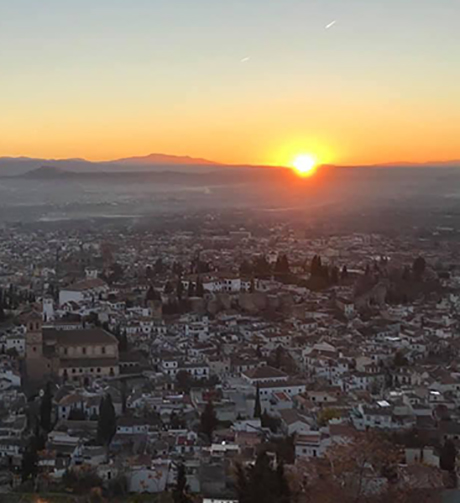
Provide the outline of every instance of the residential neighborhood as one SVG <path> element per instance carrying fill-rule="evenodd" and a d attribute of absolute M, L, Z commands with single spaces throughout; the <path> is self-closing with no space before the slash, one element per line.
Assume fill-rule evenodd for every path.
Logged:
<path fill-rule="evenodd" d="M 200 231 L 151 232 L 139 229 L 102 227 L 86 233 L 58 229 L 32 231 L 9 225 L 0 230 L 0 464 L 0 491 L 79 491 L 81 487 L 98 488 L 110 497 L 173 494 L 180 479 L 193 501 L 234 503 L 240 500 L 236 470 L 267 463 L 294 479 L 298 497 L 306 494 L 320 464 L 343 461 L 346 449 L 361 453 L 377 442 L 388 442 L 395 454 L 393 480 L 371 470 L 372 462 L 365 464 L 370 493 L 402 487 L 433 495 L 456 487 L 457 448 L 460 443 L 460 272 L 457 242 L 446 240 L 439 246 L 413 235 L 395 237 L 373 234 L 333 236 L 301 234 L 287 224 L 250 229 L 224 225 L 218 215 L 207 216 Z"/>

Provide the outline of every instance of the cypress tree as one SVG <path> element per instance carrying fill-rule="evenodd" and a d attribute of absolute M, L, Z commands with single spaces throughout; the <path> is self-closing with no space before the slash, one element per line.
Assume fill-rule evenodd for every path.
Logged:
<path fill-rule="evenodd" d="M 444 444 L 441 449 L 440 458 L 440 469 L 452 472 L 455 470 L 456 464 L 457 453 L 455 445 L 451 440 L 447 440 Z"/>
<path fill-rule="evenodd" d="M 258 456 L 254 465 L 247 468 L 237 464 L 236 475 L 236 486 L 239 503 L 290 503 L 291 499 L 291 493 L 288 482 L 285 475 L 283 463 L 279 463 L 275 469 L 271 466 L 269 458 L 265 452 L 261 452 Z"/>
<path fill-rule="evenodd" d="M 38 442 L 35 436 L 30 438 L 30 439 L 25 451 L 23 455 L 21 466 L 21 477 L 23 482 L 27 481 L 30 478 L 35 479 L 38 472 Z"/>
<path fill-rule="evenodd" d="M 204 295 L 204 288 L 203 283 L 200 277 L 197 278 L 196 292 L 196 296 L 202 298 Z"/>
<path fill-rule="evenodd" d="M 175 487 L 172 494 L 173 502 L 176 503 L 187 503 L 191 502 L 191 498 L 187 494 L 187 481 L 186 477 L 185 468 L 182 462 L 178 467 L 176 486 Z"/>
<path fill-rule="evenodd" d="M 260 397 L 260 390 L 259 385 L 257 385 L 256 396 L 254 411 L 254 418 L 261 418 L 262 412 Z"/>
<path fill-rule="evenodd" d="M 100 445 L 104 445 L 108 446 L 112 440 L 116 432 L 117 427 L 116 424 L 116 415 L 111 396 L 108 394 L 101 399 L 97 429 L 97 440 Z"/>
<path fill-rule="evenodd" d="M 182 280 L 179 277 L 179 279 L 176 286 L 176 294 L 179 301 L 182 299 L 184 287 L 183 286 Z"/>
<path fill-rule="evenodd" d="M 206 405 L 200 419 L 200 423 L 201 430 L 208 438 L 211 443 L 213 434 L 213 433 L 217 426 L 218 422 L 214 408 L 214 406 L 210 400 Z"/>
<path fill-rule="evenodd" d="M 51 431 L 51 424 L 52 418 L 51 420 L 52 410 L 52 399 L 51 386 L 49 382 L 48 382 L 45 388 L 44 394 L 41 400 L 40 405 L 40 425 L 43 430 L 47 433 Z"/>

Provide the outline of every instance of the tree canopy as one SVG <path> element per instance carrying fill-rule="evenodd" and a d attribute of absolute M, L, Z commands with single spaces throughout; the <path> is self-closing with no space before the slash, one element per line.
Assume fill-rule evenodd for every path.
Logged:
<path fill-rule="evenodd" d="M 176 484 L 172 492 L 172 498 L 174 503 L 188 503 L 192 501 L 190 497 L 187 493 L 188 488 L 187 483 L 185 468 L 184 464 L 181 463 L 178 467 L 177 471 L 177 475 Z"/>
<path fill-rule="evenodd" d="M 43 430 L 47 433 L 51 431 L 52 423 L 52 399 L 51 384 L 48 382 L 45 388 L 43 396 L 40 403 L 40 425 Z"/>
<path fill-rule="evenodd" d="M 100 403 L 97 430 L 97 440 L 99 444 L 109 446 L 116 432 L 117 427 L 116 422 L 116 415 L 111 396 L 112 395 L 108 394 L 102 398 Z"/>
<path fill-rule="evenodd" d="M 256 397 L 254 411 L 254 418 L 261 418 L 262 412 L 261 402 L 260 397 L 260 389 L 258 385 L 257 384 Z"/>
<path fill-rule="evenodd" d="M 213 404 L 210 400 L 206 405 L 200 419 L 200 426 L 201 432 L 205 434 L 208 438 L 211 443 L 212 441 L 213 433 L 217 426 L 218 422 Z"/>
<path fill-rule="evenodd" d="M 246 468 L 241 465 L 237 465 L 236 472 L 236 485 L 238 496 L 239 503 L 291 503 L 291 492 L 284 471 L 284 467 L 283 463 L 278 463 L 276 467 L 273 466 L 268 456 L 265 452 L 261 452 L 257 457 L 255 464 Z"/>

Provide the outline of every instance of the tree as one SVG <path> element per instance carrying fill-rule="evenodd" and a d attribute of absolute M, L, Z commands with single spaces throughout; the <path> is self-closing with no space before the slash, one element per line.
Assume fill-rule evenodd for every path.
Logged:
<path fill-rule="evenodd" d="M 187 491 L 188 489 L 184 463 L 183 465 L 181 462 L 178 467 L 177 472 L 177 476 L 175 488 L 173 489 L 172 493 L 173 503 L 188 503 L 192 501 L 190 497 L 188 496 Z"/>
<path fill-rule="evenodd" d="M 263 278 L 269 278 L 271 275 L 271 267 L 265 256 L 264 255 L 256 258 L 254 264 L 254 273 L 256 277 Z"/>
<path fill-rule="evenodd" d="M 339 283 L 339 270 L 337 266 L 335 266 L 331 269 L 331 273 L 330 278 L 332 283 L 335 284 Z"/>
<path fill-rule="evenodd" d="M 97 440 L 100 445 L 109 446 L 116 432 L 117 427 L 116 424 L 116 415 L 111 396 L 112 395 L 108 394 L 104 397 L 102 397 L 99 409 L 99 415 L 97 429 Z"/>
<path fill-rule="evenodd" d="M 164 270 L 164 265 L 161 257 L 157 259 L 154 265 L 154 273 L 157 274 L 161 274 Z"/>
<path fill-rule="evenodd" d="M 407 266 L 405 266 L 403 270 L 402 277 L 402 278 L 404 281 L 408 281 L 411 280 L 411 271 L 409 267 Z"/>
<path fill-rule="evenodd" d="M 447 440 L 442 447 L 440 455 L 440 468 L 447 471 L 451 472 L 455 471 L 457 453 L 455 445 L 451 440 Z"/>
<path fill-rule="evenodd" d="M 182 282 L 181 278 L 179 278 L 176 285 L 176 294 L 178 299 L 180 300 L 182 299 L 184 287 Z"/>
<path fill-rule="evenodd" d="M 170 429 L 175 430 L 182 429 L 186 427 L 186 422 L 185 422 L 183 417 L 178 415 L 173 410 L 170 415 L 169 422 Z"/>
<path fill-rule="evenodd" d="M 264 451 L 258 454 L 255 464 L 245 468 L 238 464 L 236 468 L 236 486 L 239 503 L 257 503 L 261 502 L 268 503 L 290 503 L 291 499 L 291 492 L 284 471 L 284 466 L 281 461 L 274 469 L 267 454 Z"/>
<path fill-rule="evenodd" d="M 23 455 L 21 466 L 21 477 L 23 482 L 27 481 L 30 478 L 35 479 L 38 472 L 38 441 L 36 436 L 32 436 L 29 440 L 27 446 Z"/>
<path fill-rule="evenodd" d="M 122 404 L 122 413 L 125 414 L 127 410 L 127 401 L 128 395 L 127 380 L 123 379 L 120 384 L 120 389 Z"/>
<path fill-rule="evenodd" d="M 184 267 L 183 269 L 183 265 L 177 262 L 174 262 L 172 268 L 172 272 L 177 276 L 182 276 Z"/>
<path fill-rule="evenodd" d="M 322 427 L 327 425 L 331 419 L 341 418 L 340 417 L 340 412 L 337 410 L 333 408 L 323 408 L 319 413 L 317 419 L 318 425 Z"/>
<path fill-rule="evenodd" d="M 120 334 L 118 338 L 118 344 L 119 352 L 127 352 L 128 350 L 128 341 L 127 337 L 126 332 L 124 332 Z"/>
<path fill-rule="evenodd" d="M 151 266 L 149 264 L 147 267 L 146 265 L 145 274 L 146 278 L 151 279 L 153 276 L 153 270 Z"/>
<path fill-rule="evenodd" d="M 290 273 L 290 269 L 289 262 L 287 256 L 284 254 L 280 256 L 278 256 L 275 266 L 274 270 L 275 274 L 284 276 L 289 274 Z"/>
<path fill-rule="evenodd" d="M 116 478 L 111 480 L 108 485 L 108 491 L 110 499 L 125 499 L 128 493 L 128 482 L 126 476 L 120 473 Z"/>
<path fill-rule="evenodd" d="M 51 431 L 52 413 L 52 401 L 51 384 L 48 382 L 45 388 L 43 396 L 40 403 L 40 425 L 43 430 L 47 433 Z"/>
<path fill-rule="evenodd" d="M 217 426 L 218 422 L 217 418 L 212 401 L 208 401 L 202 414 L 200 420 L 200 429 L 208 438 L 211 443 L 212 441 L 213 433 Z"/>
<path fill-rule="evenodd" d="M 157 300 L 158 300 L 158 296 L 156 292 L 153 287 L 154 286 L 150 286 L 146 294 L 146 302 Z"/>
<path fill-rule="evenodd" d="M 426 262 L 424 258 L 420 256 L 414 260 L 413 264 L 412 269 L 416 277 L 419 278 L 422 276 L 425 271 L 426 267 Z"/>
<path fill-rule="evenodd" d="M 275 485 L 277 498 L 276 501 L 278 503 L 289 503 L 291 500 L 291 491 L 287 480 L 285 475 L 284 464 L 283 462 L 279 461 L 276 468 L 276 481 Z"/>
<path fill-rule="evenodd" d="M 259 385 L 257 385 L 256 396 L 254 411 L 254 418 L 261 418 L 262 412 L 261 402 L 260 397 L 260 390 Z"/>
<path fill-rule="evenodd" d="M 5 321 L 6 317 L 4 309 L 4 298 L 3 291 L 4 290 L 0 289 L 0 322 L 1 322 Z"/>
<path fill-rule="evenodd" d="M 204 288 L 202 280 L 198 275 L 197 279 L 195 296 L 200 297 L 200 298 L 204 297 Z"/>
<path fill-rule="evenodd" d="M 276 433 L 278 430 L 280 426 L 280 419 L 277 418 L 270 415 L 269 414 L 265 409 L 262 413 L 261 418 L 261 423 L 263 428 L 268 428 L 270 429 L 272 433 Z"/>
<path fill-rule="evenodd" d="M 188 393 L 189 393 L 191 388 L 193 384 L 193 380 L 188 372 L 184 370 L 181 370 L 177 373 L 176 378 L 176 384 L 178 388 L 181 392 Z"/>
<path fill-rule="evenodd" d="M 278 369 L 281 369 L 283 361 L 284 352 L 284 348 L 280 345 L 278 345 L 275 351 L 275 358 L 273 364 L 274 367 Z"/>
<path fill-rule="evenodd" d="M 397 351 L 395 354 L 394 359 L 394 366 L 399 367 L 406 366 L 408 365 L 408 361 L 401 351 Z"/>
<path fill-rule="evenodd" d="M 111 284 L 120 281 L 123 277 L 123 268 L 119 263 L 115 262 L 110 267 L 110 273 L 108 278 L 108 282 Z"/>
<path fill-rule="evenodd" d="M 77 471 L 68 468 L 62 477 L 62 481 L 67 488 L 78 494 L 86 494 L 91 492 L 95 488 L 102 488 L 103 482 L 94 469 L 94 468 L 85 466 Z"/>
<path fill-rule="evenodd" d="M 311 262 L 310 271 L 312 277 L 322 276 L 322 267 L 323 269 L 321 258 L 319 255 L 315 255 L 312 260 Z"/>
<path fill-rule="evenodd" d="M 329 503 L 372 503 L 395 502 L 406 503 L 410 500 L 410 487 L 403 479 L 398 485 L 398 467 L 400 460 L 400 450 L 385 437 L 374 433 L 357 434 L 346 444 L 337 443 L 332 445 L 323 456 L 306 463 L 299 463 L 296 474 L 292 474 L 292 480 L 301 486 L 294 490 L 304 497 L 303 501 Z"/>
<path fill-rule="evenodd" d="M 250 262 L 245 259 L 240 265 L 239 272 L 240 270 L 240 275 L 245 276 L 251 276 L 253 273 L 253 268 Z"/>

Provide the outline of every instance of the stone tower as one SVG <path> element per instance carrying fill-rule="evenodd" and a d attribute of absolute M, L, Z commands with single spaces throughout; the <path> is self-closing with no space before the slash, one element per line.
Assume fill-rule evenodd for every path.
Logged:
<path fill-rule="evenodd" d="M 35 388 L 41 387 L 49 376 L 51 372 L 51 368 L 50 361 L 44 356 L 43 351 L 42 314 L 35 312 L 26 315 L 23 320 L 26 330 L 25 338 L 26 340 L 26 352 L 25 367 L 28 386 Z"/>
<path fill-rule="evenodd" d="M 25 320 L 26 330 L 26 360 L 32 360 L 39 359 L 43 358 L 43 346 L 42 323 L 42 318 L 37 312 L 33 312 L 26 316 Z"/>

